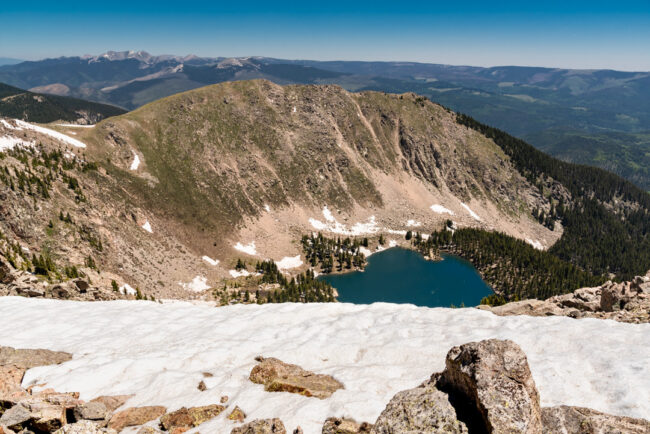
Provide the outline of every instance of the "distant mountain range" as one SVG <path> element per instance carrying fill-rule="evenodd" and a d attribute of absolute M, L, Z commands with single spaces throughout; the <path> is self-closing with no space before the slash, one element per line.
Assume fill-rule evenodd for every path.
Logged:
<path fill-rule="evenodd" d="M 563 159 L 607 168 L 633 181 L 646 190 L 650 190 L 650 73 L 603 70 L 576 70 L 509 66 L 488 68 L 405 62 L 377 62 L 289 60 L 260 57 L 232 58 L 203 58 L 195 56 L 152 55 L 142 51 L 108 52 L 98 56 L 67 57 L 0 66 L 0 82 L 38 92 L 77 97 L 120 106 L 130 110 L 165 96 L 219 82 L 263 78 L 281 84 L 337 84 L 350 91 L 373 90 L 389 92 L 415 92 L 443 105 L 530 141 L 534 145 Z"/>

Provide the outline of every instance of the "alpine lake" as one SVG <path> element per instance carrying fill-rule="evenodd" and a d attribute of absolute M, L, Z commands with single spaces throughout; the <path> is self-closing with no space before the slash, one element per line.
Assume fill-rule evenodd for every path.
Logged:
<path fill-rule="evenodd" d="M 483 280 L 472 264 L 456 256 L 442 254 L 442 261 L 429 261 L 417 252 L 399 247 L 393 247 L 369 256 L 364 271 L 324 275 L 318 278 L 331 284 L 339 293 L 338 301 L 357 304 L 369 304 L 377 302 L 397 303 L 401 304 L 408 303 L 419 306 L 434 307 L 448 307 L 475 306 L 479 304 L 482 298 L 493 293 L 491 289 Z"/>

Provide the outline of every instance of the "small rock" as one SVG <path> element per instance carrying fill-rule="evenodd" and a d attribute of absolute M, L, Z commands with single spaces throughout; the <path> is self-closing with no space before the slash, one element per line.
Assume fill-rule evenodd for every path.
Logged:
<path fill-rule="evenodd" d="M 113 412 L 118 408 L 122 406 L 128 400 L 135 395 L 115 395 L 113 396 L 101 396 L 94 399 L 90 401 L 92 403 L 97 402 L 101 403 L 105 406 L 109 413 Z"/>
<path fill-rule="evenodd" d="M 0 425 L 5 426 L 10 429 L 16 431 L 22 430 L 24 426 L 26 426 L 32 417 L 31 412 L 27 407 L 20 405 L 14 405 L 14 406 L 5 411 L 0 418 Z"/>
<path fill-rule="evenodd" d="M 542 408 L 542 413 L 543 433 L 548 434 L 582 433 L 597 434 L 646 434 L 650 433 L 650 421 L 606 414 L 586 408 L 565 406 L 558 406 L 556 407 Z"/>
<path fill-rule="evenodd" d="M 207 390 L 207 387 L 204 381 L 200 381 L 200 382 L 197 387 L 198 390 L 203 392 Z"/>
<path fill-rule="evenodd" d="M 42 349 L 15 349 L 11 347 L 6 347 L 0 346 L 0 365 L 15 365 L 16 367 L 28 369 L 39 366 L 58 364 L 65 362 L 72 359 L 72 355 L 65 352 L 58 352 Z"/>
<path fill-rule="evenodd" d="M 322 428 L 322 434 L 366 434 L 371 432 L 372 425 L 365 423 L 359 423 L 351 419 L 343 418 L 333 418 L 333 417 L 326 420 Z"/>
<path fill-rule="evenodd" d="M 74 283 L 79 290 L 80 293 L 86 293 L 89 287 L 90 287 L 89 283 L 84 280 L 80 279 L 76 280 L 75 279 Z"/>
<path fill-rule="evenodd" d="M 294 429 L 293 434 L 304 434 L 302 428 L 299 426 Z"/>
<path fill-rule="evenodd" d="M 503 433 L 542 433 L 539 396 L 524 353 L 518 345 L 511 341 L 491 339 L 479 342 L 475 342 L 452 348 L 448 353 L 446 359 L 446 366 L 437 383 L 438 388 L 449 394 L 450 400 L 455 409 L 459 419 L 466 423 L 469 431 Z"/>
<path fill-rule="evenodd" d="M 1 426 L 0 424 L 0 434 L 15 434 L 15 431 L 12 430 L 5 426 Z"/>
<path fill-rule="evenodd" d="M 220 403 L 224 404 L 225 403 L 229 400 L 229 397 L 225 395 L 220 398 Z"/>
<path fill-rule="evenodd" d="M 163 429 L 169 431 L 179 428 L 185 428 L 190 429 L 199 425 L 217 416 L 226 409 L 224 406 L 213 404 L 213 405 L 198 407 L 186 408 L 184 407 L 161 417 L 160 424 Z"/>
<path fill-rule="evenodd" d="M 259 384 L 263 384 L 266 391 L 273 392 L 287 392 L 300 394 L 304 396 L 322 399 L 330 397 L 335 391 L 344 387 L 344 385 L 329 375 L 317 374 L 307 371 L 296 365 L 285 363 L 275 358 L 266 358 L 258 357 L 257 359 L 260 363 L 253 368 L 249 377 L 252 382 Z"/>
<path fill-rule="evenodd" d="M 209 372 L 203 372 L 202 375 L 207 378 L 212 377 L 213 377 L 213 374 Z"/>
<path fill-rule="evenodd" d="M 456 411 L 449 401 L 448 395 L 437 389 L 434 381 L 416 388 L 399 392 L 394 396 L 380 415 L 371 431 L 374 434 L 419 433 L 469 433 L 465 424 L 458 420 Z M 340 433 L 351 434 L 360 432 L 349 429 L 327 430 L 328 434 Z M 326 434 L 326 430 L 324 425 L 322 434 Z"/>
<path fill-rule="evenodd" d="M 228 419 L 240 423 L 244 421 L 246 417 L 246 415 L 242 409 L 238 406 L 236 406 L 228 416 Z"/>
<path fill-rule="evenodd" d="M 131 407 L 116 413 L 112 416 L 109 422 L 108 427 L 113 429 L 119 432 L 126 427 L 141 425 L 158 418 L 166 412 L 166 408 L 161 406 L 147 406 L 143 407 Z"/>
<path fill-rule="evenodd" d="M 273 419 L 258 419 L 241 426 L 232 429 L 231 434 L 286 434 L 286 430 L 283 423 L 280 419 L 275 418 Z"/>

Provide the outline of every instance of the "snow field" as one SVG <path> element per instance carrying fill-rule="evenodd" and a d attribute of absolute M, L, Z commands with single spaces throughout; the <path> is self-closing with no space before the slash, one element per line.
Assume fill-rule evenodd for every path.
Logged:
<path fill-rule="evenodd" d="M 6 323 L 19 323 L 30 317 L 30 326 L 0 330 L 0 344 L 21 348 L 44 348 L 71 352 L 75 357 L 65 364 L 33 368 L 24 375 L 23 386 L 43 383 L 59 391 L 79 391 L 85 400 L 101 395 L 136 394 L 126 405 L 165 405 L 169 409 L 217 403 L 221 395 L 228 395 L 230 408 L 239 405 L 248 415 L 247 419 L 280 417 L 290 433 L 299 424 L 307 434 L 320 432 L 323 421 L 330 416 L 346 416 L 373 423 L 395 392 L 416 386 L 444 368 L 445 355 L 452 346 L 488 338 L 512 339 L 525 350 L 543 405 L 577 405 L 621 415 L 650 418 L 650 324 L 634 325 L 594 319 L 576 320 L 564 317 L 500 317 L 474 309 L 421 308 L 410 305 L 293 304 L 239 305 L 217 308 L 181 303 L 163 304 L 141 301 L 81 302 L 6 297 L 0 298 L 0 315 Z M 258 355 L 277 358 L 338 379 L 346 386 L 324 401 L 288 393 L 270 393 L 247 379 Z M 229 433 L 233 425 L 226 418 L 228 412 L 198 428 L 201 432 Z M 196 385 L 203 379 L 209 390 L 200 393 Z M 202 372 L 211 372 L 215 377 L 203 378 Z"/>

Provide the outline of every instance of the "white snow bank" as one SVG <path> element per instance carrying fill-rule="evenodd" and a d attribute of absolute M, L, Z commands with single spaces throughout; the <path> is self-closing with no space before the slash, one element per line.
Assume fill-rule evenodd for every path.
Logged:
<path fill-rule="evenodd" d="M 217 266 L 218 265 L 220 261 L 218 260 L 213 259 L 208 256 L 203 256 L 202 259 L 209 264 L 213 266 Z"/>
<path fill-rule="evenodd" d="M 119 289 L 120 292 L 125 295 L 136 295 L 136 290 L 129 285 L 130 284 L 124 283 Z"/>
<path fill-rule="evenodd" d="M 130 170 L 134 171 L 137 170 L 140 164 L 140 160 L 138 155 L 133 151 L 134 158 L 130 166 Z"/>
<path fill-rule="evenodd" d="M 407 233 L 407 231 L 405 230 L 400 230 L 386 229 L 386 233 L 387 232 L 391 234 L 398 235 L 404 235 L 404 237 Z"/>
<path fill-rule="evenodd" d="M 17 146 L 30 147 L 34 145 L 34 142 L 28 141 L 23 140 L 15 137 L 7 136 L 0 136 L 0 152 L 11 149 L 13 149 Z"/>
<path fill-rule="evenodd" d="M 298 255 L 294 257 L 285 257 L 283 258 L 279 261 L 275 262 L 278 268 L 278 269 L 283 270 L 289 269 L 296 268 L 302 265 L 303 265 L 303 261 L 301 259 L 300 255 Z"/>
<path fill-rule="evenodd" d="M 149 221 L 148 220 L 140 227 L 146 231 L 150 233 L 153 233 L 151 225 Z"/>
<path fill-rule="evenodd" d="M 409 227 L 418 227 L 422 225 L 422 223 L 411 219 L 410 219 L 406 222 L 406 226 Z"/>
<path fill-rule="evenodd" d="M 454 215 L 454 212 L 443 206 L 438 204 L 433 204 L 435 205 L 431 205 L 430 209 L 435 212 L 439 214 L 441 214 L 446 213 L 450 215 Z"/>
<path fill-rule="evenodd" d="M 397 241 L 395 240 L 389 240 L 389 247 L 393 247 L 397 246 Z"/>
<path fill-rule="evenodd" d="M 478 221 L 481 221 L 481 218 L 472 210 L 471 210 L 469 206 L 464 203 L 461 202 L 460 205 L 467 210 L 471 217 Z"/>
<path fill-rule="evenodd" d="M 251 273 L 244 269 L 240 270 L 229 270 L 229 274 L 234 278 L 242 277 L 246 277 L 251 275 Z"/>
<path fill-rule="evenodd" d="M 290 432 L 299 424 L 306 434 L 320 433 L 323 421 L 330 416 L 354 416 L 357 420 L 373 422 L 396 392 L 417 386 L 444 367 L 445 355 L 452 346 L 488 338 L 513 339 L 525 351 L 544 406 L 565 404 L 588 407 L 604 412 L 650 419 L 650 324 L 626 324 L 602 320 L 520 316 L 500 317 L 475 309 L 419 308 L 411 305 L 294 304 L 240 305 L 218 308 L 183 303 L 161 304 L 142 301 L 80 302 L 4 297 L 0 298 L 0 317 L 8 324 L 18 324 L 31 317 L 30 327 L 0 328 L 0 344 L 21 348 L 44 348 L 73 353 L 73 359 L 63 364 L 39 367 L 27 371 L 22 385 L 44 384 L 59 391 L 79 391 L 84 401 L 100 395 L 135 394 L 126 406 L 165 405 L 169 409 L 217 403 L 220 396 L 228 394 L 230 408 L 239 405 L 248 415 L 247 419 L 279 417 Z M 339 379 L 346 387 L 324 400 L 287 393 L 270 393 L 247 379 L 258 355 L 277 358 Z M 229 433 L 233 424 L 225 419 L 228 412 L 200 427 L 200 432 Z M 209 389 L 203 393 L 195 387 L 203 379 Z M 215 377 L 203 378 L 202 372 L 211 372 Z"/>
<path fill-rule="evenodd" d="M 373 253 L 372 251 L 365 247 L 361 246 L 360 248 L 359 246 L 359 250 L 366 258 L 372 255 Z"/>
<path fill-rule="evenodd" d="M 55 125 L 64 127 L 73 128 L 93 128 L 95 127 L 94 123 L 93 125 L 87 125 L 69 124 L 57 124 Z"/>
<path fill-rule="evenodd" d="M 326 205 L 322 212 L 326 222 L 324 222 L 310 217 L 309 221 L 313 228 L 320 231 L 325 231 L 350 236 L 354 236 L 377 233 L 380 229 L 377 225 L 375 216 L 370 217 L 367 222 L 358 222 L 348 229 L 348 226 L 337 221 Z"/>
<path fill-rule="evenodd" d="M 544 247 L 541 242 L 537 241 L 538 240 L 533 240 L 526 238 L 525 241 L 531 245 L 536 249 L 540 250 L 544 250 Z"/>
<path fill-rule="evenodd" d="M 266 205 L 265 203 L 264 208 L 266 212 L 271 212 L 271 209 L 269 205 L 267 203 Z"/>
<path fill-rule="evenodd" d="M 80 141 L 70 137 L 57 131 L 56 131 L 29 123 L 21 120 L 15 119 L 14 121 L 18 127 L 17 129 L 29 129 L 49 136 L 63 142 L 79 148 L 86 148 L 86 144 Z"/>
<path fill-rule="evenodd" d="M 211 287 L 207 284 L 207 278 L 202 276 L 197 276 L 191 281 L 186 283 L 182 282 L 178 282 L 180 286 L 187 290 L 195 292 L 201 292 L 206 290 Z"/>
<path fill-rule="evenodd" d="M 247 254 L 253 256 L 257 255 L 256 247 L 255 245 L 255 241 L 253 241 L 247 245 L 243 245 L 240 241 L 233 247 L 237 250 Z"/>
<path fill-rule="evenodd" d="M 6 128 L 13 129 L 21 129 L 12 125 L 4 119 L 0 119 L 0 121 Z"/>

